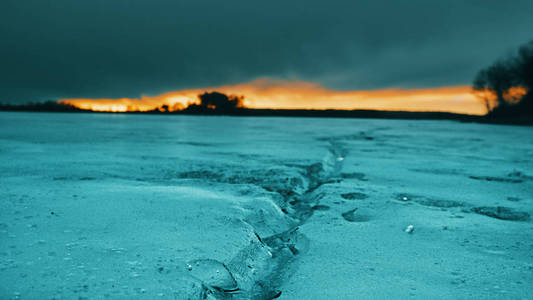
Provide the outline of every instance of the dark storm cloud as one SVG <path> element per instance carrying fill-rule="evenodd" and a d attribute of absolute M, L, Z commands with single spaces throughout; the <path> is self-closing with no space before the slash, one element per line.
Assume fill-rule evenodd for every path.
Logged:
<path fill-rule="evenodd" d="M 0 101 L 26 101 L 68 97 L 132 97 L 174 90 L 242 82 L 265 76 L 286 79 L 308 80 L 336 89 L 371 89 L 393 87 L 431 87 L 469 83 L 477 70 L 520 44 L 533 38 L 533 1 L 341 1 L 337 0 L 273 1 L 198 0 L 190 1 L 121 1 L 98 0 L 84 1 L 2 0 L 0 4 Z"/>

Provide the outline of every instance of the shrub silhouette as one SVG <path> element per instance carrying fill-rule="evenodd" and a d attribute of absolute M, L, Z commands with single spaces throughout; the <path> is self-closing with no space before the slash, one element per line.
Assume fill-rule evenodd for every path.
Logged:
<path fill-rule="evenodd" d="M 240 108 L 243 108 L 243 104 L 244 96 L 227 95 L 216 91 L 214 92 L 206 92 L 202 94 L 198 95 L 200 102 L 199 104 L 193 104 L 188 106 L 186 110 L 189 111 L 205 113 L 230 113 L 234 112 Z"/>

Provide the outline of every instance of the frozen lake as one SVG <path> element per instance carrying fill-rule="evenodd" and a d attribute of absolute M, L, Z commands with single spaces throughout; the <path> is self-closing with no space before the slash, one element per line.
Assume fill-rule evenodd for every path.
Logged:
<path fill-rule="evenodd" d="M 439 121 L 285 118 L 163 116 L 147 115 L 11 113 L 0 113 L 0 299 L 103 299 L 157 299 L 389 299 L 393 298 L 448 299 L 494 298 L 533 299 L 533 127 L 502 126 Z"/>

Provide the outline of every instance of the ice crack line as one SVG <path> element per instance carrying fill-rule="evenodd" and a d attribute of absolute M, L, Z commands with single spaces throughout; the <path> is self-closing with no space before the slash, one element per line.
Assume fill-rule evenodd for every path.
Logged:
<path fill-rule="evenodd" d="M 261 237 L 256 233 L 249 245 L 237 253 L 228 264 L 222 264 L 217 270 L 223 269 L 229 274 L 223 282 L 210 281 L 208 285 L 204 279 L 202 299 L 273 299 L 279 297 L 282 292 L 280 288 L 283 282 L 288 276 L 289 272 L 298 256 L 307 251 L 309 242 L 305 235 L 298 231 L 299 227 L 304 224 L 313 214 L 313 207 L 319 204 L 321 196 L 313 192 L 322 185 L 338 178 L 346 152 L 340 143 L 333 141 L 329 141 L 328 151 L 323 161 L 303 167 L 303 176 L 307 189 L 302 193 L 290 193 L 283 195 L 285 207 L 280 208 L 294 221 L 292 226 L 286 230 L 267 237 Z M 254 231 L 254 224 L 247 223 Z M 233 286 L 227 282 L 234 282 Z"/>

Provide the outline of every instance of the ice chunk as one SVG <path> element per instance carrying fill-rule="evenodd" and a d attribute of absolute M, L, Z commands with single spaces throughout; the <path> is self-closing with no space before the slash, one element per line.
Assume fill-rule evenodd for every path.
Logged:
<path fill-rule="evenodd" d="M 412 234 L 414 231 L 414 226 L 412 225 L 408 225 L 405 229 L 404 231 L 407 233 Z"/>

